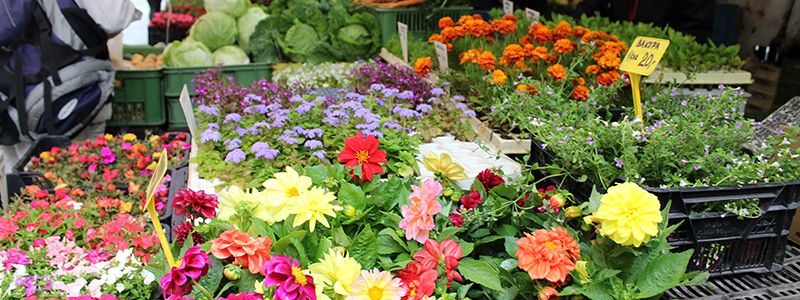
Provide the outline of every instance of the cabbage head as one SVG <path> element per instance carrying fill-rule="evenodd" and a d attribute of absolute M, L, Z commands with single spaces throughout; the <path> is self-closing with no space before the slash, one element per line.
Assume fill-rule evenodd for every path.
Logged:
<path fill-rule="evenodd" d="M 288 29 L 283 40 L 279 39 L 277 40 L 283 51 L 293 62 L 305 62 L 307 59 L 311 51 L 319 40 L 319 36 L 312 26 L 296 21 L 295 24 Z"/>
<path fill-rule="evenodd" d="M 250 0 L 204 0 L 204 4 L 206 11 L 211 12 L 213 11 L 225 13 L 235 18 L 237 18 L 243 14 L 244 14 L 250 5 Z"/>
<path fill-rule="evenodd" d="M 333 46 L 339 53 L 341 58 L 345 60 L 352 61 L 373 56 L 380 50 L 380 39 L 377 21 L 373 15 L 368 13 L 358 13 L 351 16 L 348 20 L 345 26 L 341 27 L 332 38 Z"/>
<path fill-rule="evenodd" d="M 238 18 L 237 22 L 238 36 L 238 43 L 241 48 L 245 51 L 249 53 L 250 51 L 250 38 L 259 22 L 269 16 L 259 7 L 250 7 L 244 14 Z"/>
<path fill-rule="evenodd" d="M 249 64 L 250 60 L 246 53 L 238 47 L 234 46 L 225 46 L 220 48 L 213 52 L 212 59 L 214 65 L 236 65 Z"/>
<path fill-rule="evenodd" d="M 202 43 L 207 46 L 209 50 L 214 51 L 221 47 L 234 44 L 238 33 L 236 21 L 233 17 L 221 12 L 208 12 L 199 18 L 190 30 L 190 35 L 193 39 Z"/>
<path fill-rule="evenodd" d="M 208 66 L 212 65 L 212 54 L 204 44 L 188 39 L 187 39 L 182 42 L 178 41 L 172 43 L 167 46 L 164 51 L 164 61 L 168 67 L 191 67 Z"/>

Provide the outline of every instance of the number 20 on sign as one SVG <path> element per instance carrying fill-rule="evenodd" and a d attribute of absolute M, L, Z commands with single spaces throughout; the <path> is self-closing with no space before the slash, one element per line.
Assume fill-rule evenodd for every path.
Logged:
<path fill-rule="evenodd" d="M 620 70 L 627 72 L 630 79 L 634 103 L 634 108 L 637 118 L 643 123 L 640 87 L 641 76 L 648 76 L 653 73 L 658 64 L 669 45 L 669 40 L 647 37 L 637 37 L 633 42 L 620 66 Z"/>

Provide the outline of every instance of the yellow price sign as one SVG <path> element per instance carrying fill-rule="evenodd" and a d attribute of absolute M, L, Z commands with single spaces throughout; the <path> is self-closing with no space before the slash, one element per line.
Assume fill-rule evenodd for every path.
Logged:
<path fill-rule="evenodd" d="M 640 90 L 641 76 L 648 76 L 653 73 L 659 62 L 663 56 L 670 43 L 669 40 L 647 37 L 637 37 L 633 42 L 630 47 L 620 66 L 620 70 L 627 72 L 631 82 L 634 104 L 634 108 L 637 118 L 643 123 L 643 119 Z"/>
<path fill-rule="evenodd" d="M 176 263 L 169 244 L 159 220 L 155 206 L 154 196 L 158 186 L 165 176 L 168 166 L 168 154 L 166 149 L 163 149 L 159 158 L 159 160 L 148 184 L 146 192 L 146 207 L 152 222 L 161 246 L 165 254 L 169 267 L 174 267 Z"/>

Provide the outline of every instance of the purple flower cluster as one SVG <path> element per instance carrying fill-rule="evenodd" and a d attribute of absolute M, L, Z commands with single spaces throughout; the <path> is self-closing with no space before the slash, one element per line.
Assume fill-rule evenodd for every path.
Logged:
<path fill-rule="evenodd" d="M 362 94 L 374 91 L 383 90 L 385 97 L 390 97 L 394 94 L 399 94 L 397 98 L 407 100 L 412 104 L 418 104 L 429 98 L 434 90 L 439 93 L 444 93 L 441 89 L 436 90 L 427 82 L 416 74 L 412 69 L 404 67 L 397 66 L 375 59 L 373 63 L 364 64 L 358 68 L 354 69 L 351 74 L 355 91 Z"/>

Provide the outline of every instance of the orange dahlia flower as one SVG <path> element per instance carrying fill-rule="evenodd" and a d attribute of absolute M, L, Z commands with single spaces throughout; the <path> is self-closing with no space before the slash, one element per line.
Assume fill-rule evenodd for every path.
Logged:
<path fill-rule="evenodd" d="M 482 69 L 491 71 L 495 68 L 496 62 L 496 57 L 489 51 L 484 51 L 484 52 L 477 56 L 476 62 Z"/>
<path fill-rule="evenodd" d="M 539 300 L 554 300 L 558 299 L 558 292 L 554 287 L 550 286 L 547 286 L 542 289 L 539 292 L 537 296 Z"/>
<path fill-rule="evenodd" d="M 553 50 L 558 53 L 568 53 L 572 52 L 575 48 L 575 46 L 576 46 L 574 42 L 568 39 L 563 38 L 556 41 L 553 46 Z"/>
<path fill-rule="evenodd" d="M 518 247 L 517 254 L 519 267 L 528 272 L 529 276 L 534 280 L 545 279 L 553 283 L 565 281 L 569 273 L 575 269 L 575 263 L 580 257 L 580 249 L 575 240 L 571 237 L 567 231 L 559 227 L 550 230 L 540 229 L 533 232 L 532 234 L 526 233 L 525 236 L 517 241 Z"/>
<path fill-rule="evenodd" d="M 414 70 L 420 77 L 424 77 L 429 73 L 430 73 L 432 66 L 432 61 L 430 57 L 421 57 L 416 60 L 414 66 Z"/>
<path fill-rule="evenodd" d="M 547 68 L 548 74 L 552 77 L 559 81 L 567 77 L 567 73 L 565 69 L 562 65 L 558 64 L 555 64 Z"/>
<path fill-rule="evenodd" d="M 248 269 L 250 273 L 264 275 L 262 267 L 271 257 L 270 253 L 272 242 L 269 237 L 260 237 L 255 239 L 251 238 L 248 234 L 234 229 L 223 232 L 218 238 L 211 240 L 211 247 L 210 251 L 212 255 L 219 259 L 233 258 L 235 264 Z"/>
<path fill-rule="evenodd" d="M 455 24 L 454 20 L 450 17 L 448 16 L 441 18 L 438 22 L 438 27 L 441 29 L 448 27 L 454 26 Z"/>
<path fill-rule="evenodd" d="M 571 95 L 574 100 L 584 101 L 588 99 L 588 96 L 589 90 L 586 86 L 582 85 L 577 85 L 572 91 Z"/>
<path fill-rule="evenodd" d="M 492 72 L 490 82 L 497 85 L 502 85 L 506 83 L 507 79 L 507 75 L 501 70 L 496 70 Z"/>
<path fill-rule="evenodd" d="M 493 31 L 504 35 L 509 33 L 512 32 L 516 31 L 517 28 L 515 22 L 509 20 L 501 19 L 497 19 L 492 21 L 491 26 Z"/>
<path fill-rule="evenodd" d="M 619 80 L 620 78 L 620 74 L 616 71 L 608 71 L 610 72 L 600 74 L 597 79 L 598 83 L 602 85 L 609 86 L 613 84 Z"/>

